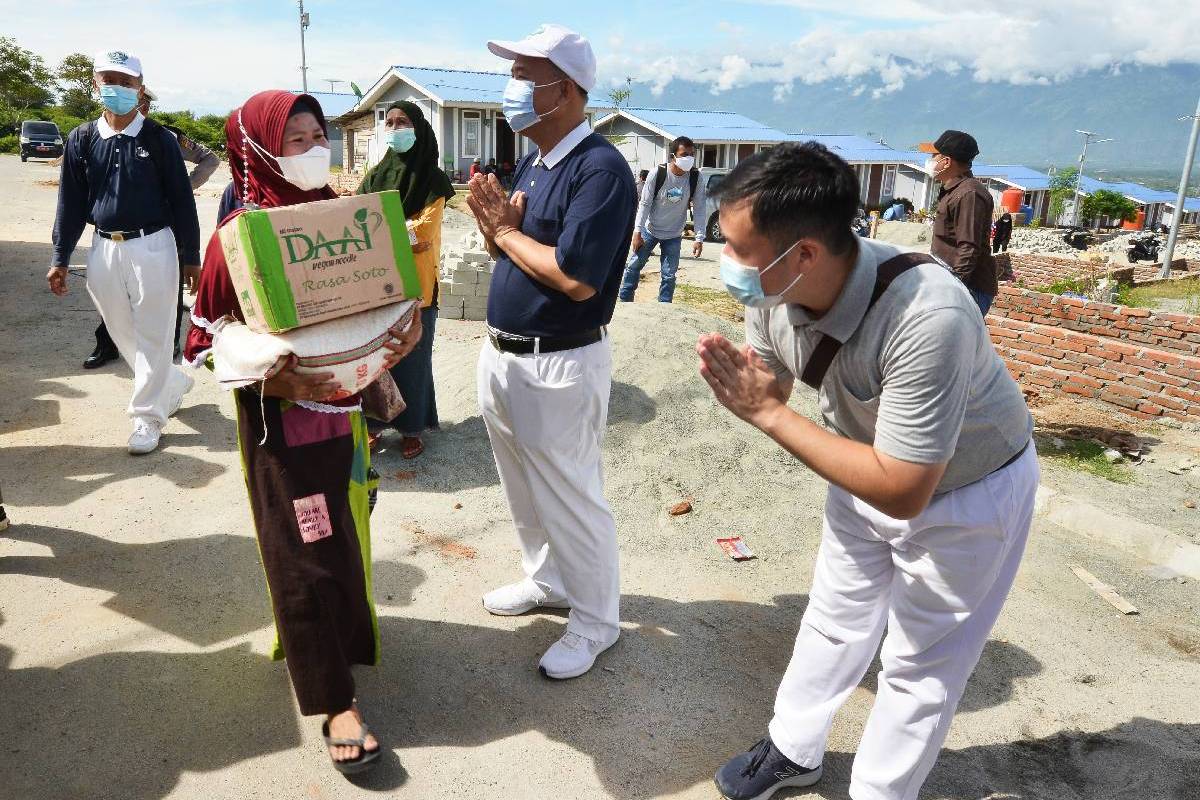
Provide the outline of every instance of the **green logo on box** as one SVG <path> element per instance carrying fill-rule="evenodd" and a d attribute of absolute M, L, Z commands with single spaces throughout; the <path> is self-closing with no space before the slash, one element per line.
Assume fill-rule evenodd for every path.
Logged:
<path fill-rule="evenodd" d="M 318 230 L 314 237 L 304 233 L 285 234 L 281 238 L 286 245 L 290 264 L 302 263 L 319 258 L 328 258 L 346 255 L 352 247 L 356 253 L 372 249 L 371 234 L 377 230 L 384 221 L 381 214 L 361 208 L 354 215 L 355 226 L 345 226 L 340 235 L 335 238 L 328 238 L 324 232 Z"/>

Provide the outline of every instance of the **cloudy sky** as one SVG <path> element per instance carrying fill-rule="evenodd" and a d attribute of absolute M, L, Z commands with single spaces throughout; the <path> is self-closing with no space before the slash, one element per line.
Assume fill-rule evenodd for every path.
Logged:
<path fill-rule="evenodd" d="M 798 82 L 843 81 L 874 95 L 900 89 L 908 79 L 942 72 L 968 74 L 976 80 L 1026 84 L 1052 82 L 1094 69 L 1111 70 L 1125 66 L 1199 62 L 1200 0 L 1157 0 L 1137 5 L 1136 14 L 1116 13 L 1094 0 L 794 0 L 729 0 L 680 4 L 622 1 L 584 4 L 527 0 L 517 3 L 474 0 L 430 4 L 377 0 L 306 0 L 313 24 L 308 33 L 309 87 L 329 89 L 328 79 L 354 80 L 365 90 L 391 63 L 505 71 L 506 65 L 487 54 L 486 38 L 519 38 L 543 22 L 558 21 L 592 38 L 605 86 L 631 78 L 659 90 L 676 77 L 704 82 L 717 97 L 750 83 L 769 82 L 781 98 Z M 61 1 L 0 0 L 5 33 L 54 64 L 66 53 L 120 48 L 143 57 L 148 83 L 160 93 L 162 107 L 224 112 L 259 89 L 300 87 L 297 3 L 286 0 Z"/>

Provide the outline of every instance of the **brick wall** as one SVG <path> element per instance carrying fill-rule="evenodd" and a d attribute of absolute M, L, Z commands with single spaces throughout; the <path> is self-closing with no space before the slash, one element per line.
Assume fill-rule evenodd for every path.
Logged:
<path fill-rule="evenodd" d="M 1007 275 L 1011 269 L 1015 271 L 1023 285 L 1030 287 L 1043 287 L 1060 280 L 1078 278 L 1089 274 L 1093 268 L 1086 260 L 1043 254 L 1002 253 L 995 256 L 998 275 Z M 1094 268 L 1100 276 L 1106 275 L 1115 268 L 1126 269 L 1133 265 L 1135 282 L 1149 281 L 1157 278 L 1161 265 L 1143 263 L 1128 265 L 1123 254 L 1116 254 L 1111 263 L 1096 264 Z M 1200 261 L 1180 259 L 1174 259 L 1172 269 L 1176 275 L 1181 273 L 1192 274 L 1200 272 Z"/>
<path fill-rule="evenodd" d="M 1003 285 L 987 321 L 992 340 L 1013 376 L 1021 383 L 1041 389 L 1091 398 L 1113 405 L 1125 413 L 1144 418 L 1168 417 L 1200 423 L 1200 317 L 1163 313 L 1061 297 Z"/>

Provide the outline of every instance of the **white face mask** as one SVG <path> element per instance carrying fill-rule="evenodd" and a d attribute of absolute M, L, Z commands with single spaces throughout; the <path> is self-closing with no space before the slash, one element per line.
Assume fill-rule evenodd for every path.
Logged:
<path fill-rule="evenodd" d="M 685 172 L 690 171 L 695 165 L 695 156 L 681 156 L 676 158 L 674 163 L 677 168 Z"/>
<path fill-rule="evenodd" d="M 281 177 L 300 189 L 308 191 L 322 188 L 328 185 L 332 153 L 329 147 L 316 144 L 305 153 L 293 156 L 274 156 L 263 148 L 248 135 L 242 121 L 239 108 L 239 128 L 245 142 L 266 158 L 278 164 L 279 169 L 274 171 Z"/>
<path fill-rule="evenodd" d="M 929 157 L 924 164 L 924 171 L 931 176 L 936 178 L 940 174 L 946 170 L 946 166 L 942 166 L 939 170 L 938 165 L 940 156 L 935 155 Z"/>
<path fill-rule="evenodd" d="M 331 159 L 331 149 L 321 145 L 315 145 L 305 153 L 298 155 L 277 157 L 276 161 L 280 168 L 282 176 L 292 184 L 303 190 L 316 190 L 324 187 L 329 183 Z"/>

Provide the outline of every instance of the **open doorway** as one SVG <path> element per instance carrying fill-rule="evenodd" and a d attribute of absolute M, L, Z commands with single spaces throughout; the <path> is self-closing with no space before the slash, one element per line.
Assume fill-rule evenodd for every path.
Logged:
<path fill-rule="evenodd" d="M 501 168 L 501 179 L 507 183 L 507 178 L 511 177 L 517 161 L 516 152 L 516 136 L 510 126 L 502 115 L 496 115 L 496 157 L 497 163 Z M 508 165 L 507 176 L 505 168 L 506 163 Z"/>

